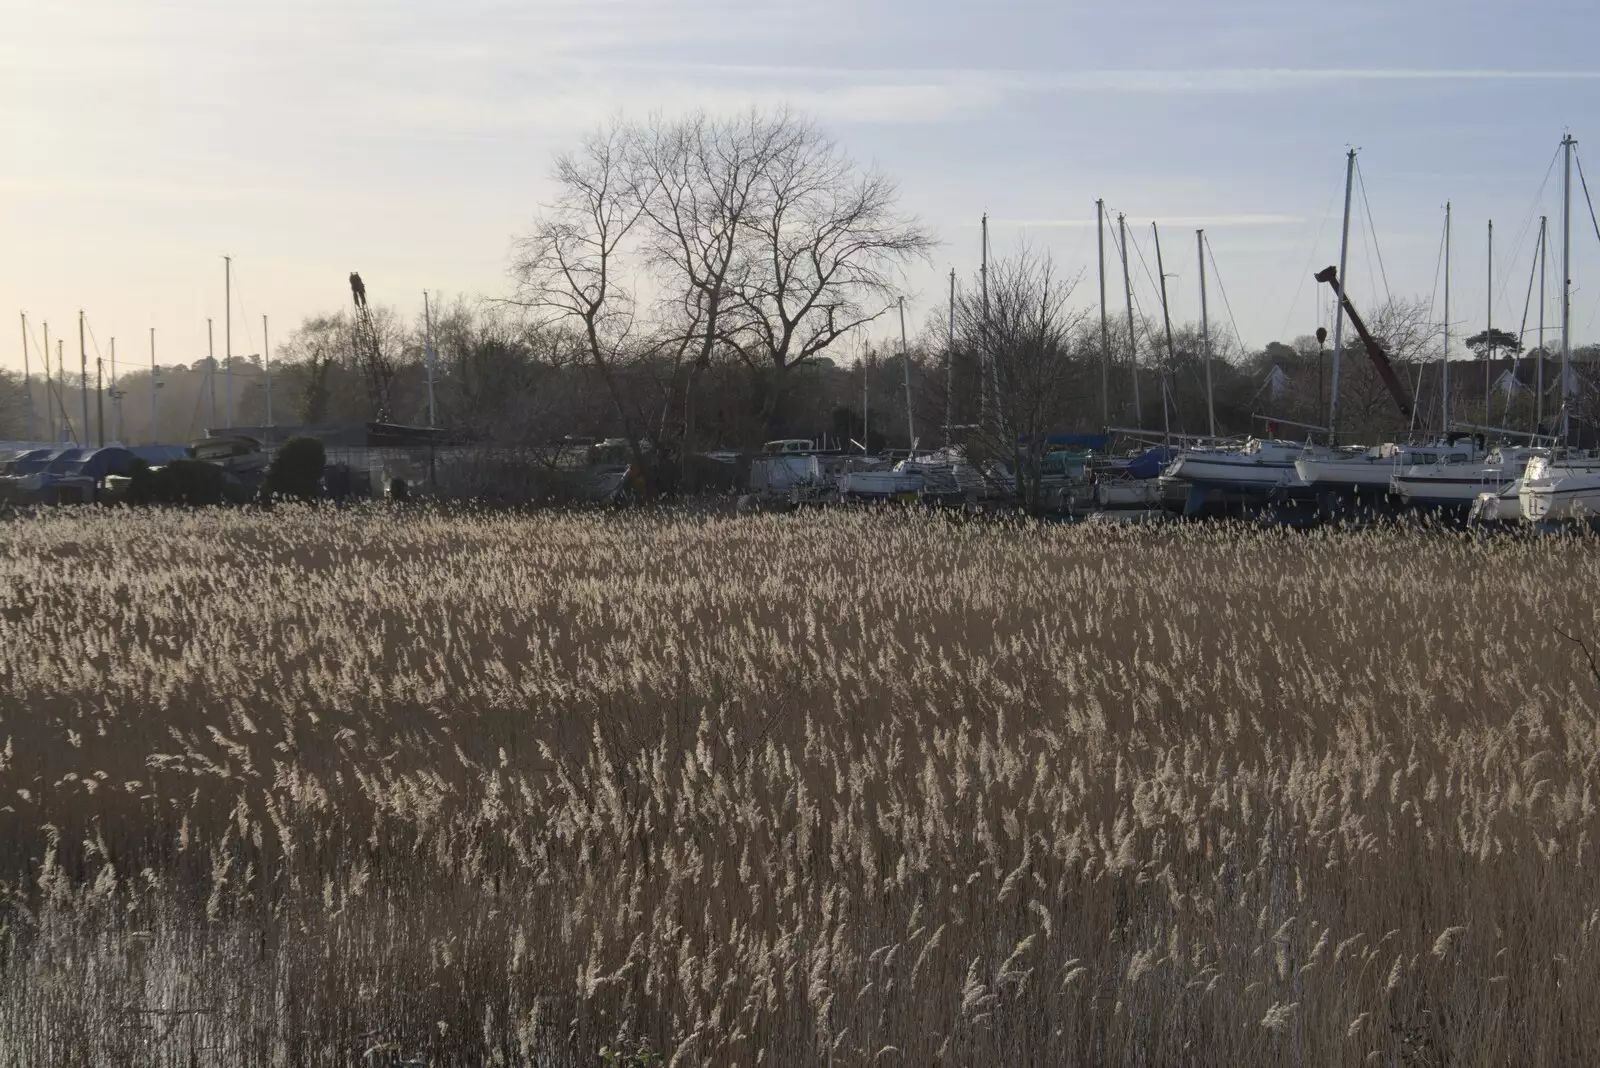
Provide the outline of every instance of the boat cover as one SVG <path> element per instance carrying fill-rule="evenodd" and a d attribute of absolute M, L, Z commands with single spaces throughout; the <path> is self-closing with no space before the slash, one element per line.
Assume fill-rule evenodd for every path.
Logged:
<path fill-rule="evenodd" d="M 1129 477 L 1137 479 L 1155 478 L 1177 455 L 1178 449 L 1166 447 L 1153 447 L 1141 455 L 1130 460 L 1125 468 Z"/>
<path fill-rule="evenodd" d="M 61 476 L 82 476 L 100 480 L 108 475 L 126 473 L 134 459 L 134 454 L 128 449 L 118 446 L 108 446 L 103 448 L 78 448 L 74 447 L 30 450 L 0 464 L 0 475 L 16 476 L 39 473 Z"/>

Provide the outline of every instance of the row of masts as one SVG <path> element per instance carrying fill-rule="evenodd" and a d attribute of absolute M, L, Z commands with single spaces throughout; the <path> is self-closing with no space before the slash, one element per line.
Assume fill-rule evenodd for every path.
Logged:
<path fill-rule="evenodd" d="M 1576 140 L 1568 134 L 1563 137 L 1561 345 L 1562 393 L 1560 440 L 1569 441 L 1571 426 L 1570 314 L 1572 165 Z M 989 222 L 985 213 L 981 221 L 979 340 L 980 425 L 987 427 L 1000 419 L 998 370 L 989 344 Z M 1101 362 L 1100 386 L 1103 427 L 1111 429 L 1111 331 L 1105 264 L 1106 202 L 1096 199 L 1096 212 Z M 1138 364 L 1138 344 L 1126 216 L 1118 212 L 1116 238 L 1123 276 L 1128 349 L 1132 365 L 1131 394 L 1137 429 L 1145 429 Z M 1200 326 L 1209 437 L 1217 436 L 1206 270 L 1207 245 L 1204 228 L 1195 230 L 1201 311 Z M 1450 433 L 1450 358 L 1451 204 L 1445 203 L 1443 341 L 1441 355 L 1441 432 Z M 1535 436 L 1544 436 L 1545 284 L 1549 217 L 1541 216 L 1537 250 L 1539 283 L 1538 360 L 1536 371 Z M 1167 361 L 1162 370 L 1162 436 L 1171 443 L 1171 398 L 1166 377 L 1176 360 L 1159 226 L 1152 220 Z M 1343 298 L 1335 301 L 1332 362 L 1326 426 L 1307 429 L 1325 432 L 1331 445 L 1338 442 L 1341 372 L 1345 346 L 1346 305 Z M 1336 281 L 1338 293 L 1346 285 L 1357 148 L 1347 150 L 1342 220 Z M 957 277 L 953 267 L 949 274 L 944 427 L 947 443 L 953 427 L 955 322 Z M 1493 220 L 1488 221 L 1488 311 L 1484 335 L 1491 359 L 1485 361 L 1485 422 L 1490 401 L 1489 377 L 1498 339 L 1493 326 L 1494 281 Z M 899 302 L 905 380 L 907 436 L 912 448 L 916 448 L 902 297 Z M 1403 402 L 1402 412 L 1414 416 L 1414 406 Z M 863 412 L 868 403 L 863 375 Z M 1326 331 L 1318 328 L 1319 344 Z"/>
<path fill-rule="evenodd" d="M 1103 199 L 1097 199 L 1097 252 L 1102 350 L 1101 382 L 1102 420 L 1108 428 L 1111 423 L 1110 390 L 1110 334 L 1105 271 L 1105 207 Z M 1195 230 L 1201 312 L 1201 342 L 1209 435 L 1215 439 L 1217 435 L 1213 382 L 1206 267 L 1207 245 L 1204 228 Z M 1122 267 L 1129 352 L 1134 363 L 1131 386 L 1135 420 L 1142 428 L 1143 408 L 1137 371 L 1137 339 L 1125 213 L 1117 214 L 1117 244 Z M 1158 224 L 1152 220 L 1151 227 L 1156 254 L 1165 343 L 1169 367 L 1176 359 L 1161 243 Z M 1164 376 L 1161 385 L 1162 399 L 1163 437 L 1171 439 L 1170 397 Z"/>
<path fill-rule="evenodd" d="M 79 388 L 83 414 L 76 429 L 66 409 L 67 380 L 64 368 L 64 339 L 57 338 L 55 371 L 49 361 L 49 322 L 43 320 L 46 436 L 53 443 L 67 438 L 86 446 L 91 425 L 95 428 L 96 445 L 103 448 L 109 440 L 121 442 L 124 424 L 122 403 L 128 392 L 120 388 L 115 337 L 108 338 L 108 357 L 96 356 L 94 386 L 96 417 L 92 425 L 89 412 L 90 393 L 84 325 L 85 314 L 79 311 L 80 361 Z M 31 340 L 27 312 L 21 314 L 26 432 L 28 440 L 37 440 L 38 422 L 33 399 Z M 150 374 L 149 412 L 152 441 L 159 440 L 159 390 L 162 384 L 157 363 L 156 330 L 152 326 L 149 330 Z M 207 318 L 208 355 L 207 375 L 208 423 L 216 427 L 215 365 L 213 319 Z M 233 361 L 231 351 L 224 356 L 224 421 L 231 423 L 233 416 Z M 268 425 L 272 425 L 271 355 L 264 356 L 266 416 Z M 108 440 L 104 404 L 108 392 L 111 399 L 113 426 Z M 261 316 L 264 342 L 268 332 L 268 316 Z M 104 374 L 107 361 L 110 373 L 109 391 Z"/>
<path fill-rule="evenodd" d="M 1561 344 L 1562 392 L 1560 440 L 1569 441 L 1571 426 L 1571 341 L 1570 332 L 1572 164 L 1576 141 L 1569 133 L 1563 137 Z M 1105 201 L 1096 200 L 1101 359 L 1102 420 L 1110 427 L 1110 332 L 1105 269 Z M 1125 216 L 1117 213 L 1117 238 L 1123 271 L 1129 351 L 1135 364 L 1131 386 L 1134 413 L 1139 427 L 1143 428 L 1143 408 L 1137 371 L 1137 342 Z M 1545 279 L 1548 247 L 1548 216 L 1541 216 L 1537 250 L 1539 283 L 1539 356 L 1536 371 L 1536 433 L 1544 429 Z M 1201 329 L 1209 435 L 1217 437 L 1207 301 L 1204 229 L 1196 230 L 1201 310 Z M 1443 343 L 1441 354 L 1441 430 L 1448 435 L 1451 427 L 1449 408 L 1449 327 L 1451 204 L 1445 205 Z M 1344 301 L 1335 301 L 1334 344 L 1326 430 L 1331 443 L 1338 441 L 1340 377 L 1344 348 Z M 1347 151 L 1338 272 L 1339 285 L 1343 286 L 1346 278 L 1357 149 Z M 1155 245 L 1168 364 L 1175 360 L 1159 230 L 1154 220 L 1151 224 Z M 1493 221 L 1488 222 L 1488 309 L 1485 336 L 1492 357 L 1497 347 L 1493 324 Z M 1170 438 L 1169 400 L 1163 378 L 1163 436 Z M 954 270 L 951 274 L 951 341 L 953 345 Z M 1485 362 L 1485 408 L 1488 404 L 1490 362 Z M 984 221 L 984 276 L 987 262 L 987 217 Z"/>
<path fill-rule="evenodd" d="M 1571 419 L 1571 233 L 1572 166 L 1577 141 L 1569 134 L 1564 135 L 1561 145 L 1563 161 L 1562 204 L 1561 297 L 1561 426 L 1558 437 L 1564 443 L 1570 443 Z M 1544 376 L 1546 323 L 1546 284 L 1548 249 L 1548 216 L 1541 215 L 1536 250 L 1538 285 L 1538 354 L 1535 370 L 1535 436 L 1543 436 L 1545 392 Z M 1443 326 L 1441 365 L 1441 420 L 1444 432 L 1448 433 L 1451 426 L 1449 406 L 1449 359 L 1451 232 L 1451 203 L 1445 204 Z M 1488 303 L 1485 337 L 1492 356 L 1497 347 L 1493 324 L 1494 285 L 1493 224 L 1491 219 L 1487 226 L 1488 258 L 1487 275 Z M 1492 361 L 1485 361 L 1485 420 L 1487 424 L 1490 390 L 1489 378 Z"/>
<path fill-rule="evenodd" d="M 66 382 L 62 338 L 57 340 L 56 372 L 52 375 L 49 357 L 49 322 L 43 321 L 47 437 L 53 444 L 68 436 L 85 447 L 90 433 L 88 367 L 84 311 L 78 311 L 80 351 L 80 392 L 82 411 L 80 427 L 75 432 L 65 406 Z M 231 425 L 234 420 L 232 339 L 231 256 L 224 256 L 225 290 L 224 422 Z M 26 311 L 21 314 L 24 371 L 26 431 L 29 441 L 36 440 L 38 428 L 33 396 L 30 335 Z M 159 441 L 159 414 L 158 393 L 160 386 L 155 327 L 149 328 L 150 379 L 150 430 L 152 442 Z M 114 425 L 110 440 L 120 441 L 123 435 L 122 401 L 126 393 L 118 387 L 115 336 L 108 339 L 111 396 Z M 95 425 L 98 447 L 106 446 L 104 359 L 97 351 L 94 392 L 97 414 Z M 208 425 L 217 426 L 214 371 L 216 367 L 213 318 L 206 318 L 208 351 L 207 369 Z M 269 318 L 262 314 L 263 360 L 267 425 L 273 425 L 270 345 L 268 340 Z M 59 429 L 56 420 L 58 411 L 61 418 Z"/>
<path fill-rule="evenodd" d="M 988 257 L 989 253 L 988 220 L 986 212 L 981 219 L 980 294 L 980 423 L 988 427 L 999 390 L 997 367 L 989 351 Z M 1105 200 L 1097 198 L 1097 249 L 1101 346 L 1101 393 L 1103 426 L 1111 427 L 1110 349 L 1111 343 L 1105 272 Z M 1135 363 L 1131 384 L 1134 417 L 1142 429 L 1143 408 L 1136 356 L 1138 348 L 1126 216 L 1117 213 L 1117 245 L 1122 266 L 1128 345 Z M 1217 437 L 1213 384 L 1205 259 L 1207 248 L 1204 228 L 1196 230 L 1201 310 L 1201 334 L 1209 435 Z M 947 336 L 945 428 L 952 429 L 954 386 L 952 353 L 955 345 L 956 270 L 949 271 Z M 1166 275 L 1158 225 L 1152 220 L 1168 365 L 1176 360 L 1166 285 Z M 1163 436 L 1171 437 L 1170 398 L 1164 379 L 1162 385 Z M 910 389 L 907 383 L 907 422 L 910 427 Z M 902 301 L 902 353 L 905 344 Z"/>
<path fill-rule="evenodd" d="M 62 343 L 58 338 L 56 374 L 51 373 L 49 357 L 49 323 L 43 321 L 47 432 L 53 444 L 68 436 L 79 441 L 65 410 L 66 377 L 62 363 Z M 224 426 L 232 427 L 235 417 L 233 389 L 232 257 L 224 255 L 225 322 L 224 341 Z M 423 290 L 427 419 L 429 428 L 436 426 L 435 389 L 436 355 L 433 342 L 429 293 Z M 26 431 L 29 441 L 35 440 L 38 428 L 33 399 L 30 337 L 26 312 L 21 313 L 25 391 Z M 214 319 L 207 317 L 207 364 L 205 384 L 208 428 L 218 428 L 216 403 Z M 158 392 L 161 386 L 157 359 L 155 327 L 149 329 L 150 373 L 150 434 L 153 443 L 160 440 Z M 261 315 L 263 349 L 261 355 L 265 384 L 265 425 L 274 427 L 272 365 L 268 316 Z M 85 446 L 89 435 L 87 355 L 84 312 L 79 311 L 80 357 L 80 390 L 84 407 L 80 432 Z M 117 386 L 116 337 L 110 338 L 111 394 L 115 424 L 112 440 L 122 439 L 122 400 L 126 393 Z M 95 390 L 99 417 L 97 425 L 98 446 L 105 447 L 103 364 L 97 346 Z M 909 370 L 907 374 L 907 413 L 909 426 L 910 408 Z M 901 299 L 902 349 L 904 345 L 904 303 Z M 56 414 L 61 414 L 60 436 L 57 432 Z"/>

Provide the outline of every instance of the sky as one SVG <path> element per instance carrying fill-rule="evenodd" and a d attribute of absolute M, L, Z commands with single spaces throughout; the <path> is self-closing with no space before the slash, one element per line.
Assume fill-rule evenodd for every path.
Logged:
<path fill-rule="evenodd" d="M 1551 217 L 1548 322 L 1558 314 L 1561 173 L 1555 155 L 1565 130 L 1600 164 L 1600 67 L 1592 55 L 1600 18 L 1593 3 L 1353 0 L 1336 5 L 1158 0 L 1019 2 L 566 0 L 227 0 L 0 0 L 0 304 L 14 324 L 0 331 L 0 366 L 22 367 L 21 312 L 30 318 L 35 365 L 43 320 L 75 350 L 77 311 L 87 314 L 90 360 L 116 336 L 120 360 L 148 361 L 152 327 L 161 364 L 203 358 L 210 316 L 224 352 L 224 254 L 233 257 L 233 353 L 260 353 L 264 313 L 275 345 L 302 317 L 344 307 L 350 270 L 361 271 L 373 301 L 420 313 L 422 294 L 505 296 L 510 246 L 549 198 L 551 158 L 608 118 L 788 105 L 813 116 L 855 156 L 898 180 L 904 205 L 942 240 L 929 263 L 907 272 L 908 317 L 916 324 L 945 300 L 948 270 L 975 270 L 984 212 L 996 255 L 1029 245 L 1081 274 L 1081 301 L 1097 302 L 1095 199 L 1130 219 L 1134 291 L 1141 311 L 1160 311 L 1150 221 L 1158 222 L 1174 320 L 1199 318 L 1195 229 L 1207 230 L 1211 320 L 1253 347 L 1311 332 L 1327 309 L 1310 274 L 1337 260 L 1346 148 L 1360 149 L 1347 278 L 1358 307 L 1390 294 L 1438 302 L 1444 203 L 1453 203 L 1451 320 L 1456 333 L 1521 324 L 1540 214 Z M 1574 341 L 1600 338 L 1600 240 L 1578 186 L 1572 220 Z M 1107 239 L 1108 305 L 1121 313 L 1120 263 Z M 1485 229 L 1496 222 L 1492 305 Z"/>

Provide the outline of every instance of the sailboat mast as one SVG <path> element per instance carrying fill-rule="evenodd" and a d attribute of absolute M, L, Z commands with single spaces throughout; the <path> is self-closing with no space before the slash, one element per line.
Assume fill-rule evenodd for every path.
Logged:
<path fill-rule="evenodd" d="M 1097 199 L 1097 258 L 1099 294 L 1101 340 L 1101 373 L 1102 417 L 1104 426 L 1110 426 L 1109 401 L 1109 335 L 1106 302 L 1106 286 L 1104 256 L 1104 199 Z"/>
<path fill-rule="evenodd" d="M 149 328 L 151 369 L 150 402 L 151 419 L 150 424 L 151 444 L 159 444 L 158 419 L 158 390 L 159 386 L 156 359 L 155 327 Z"/>
<path fill-rule="evenodd" d="M 953 357 L 956 279 L 956 271 L 952 267 L 949 278 L 949 297 L 947 321 L 946 384 L 946 395 L 944 429 L 945 445 L 950 445 L 953 416 Z"/>
<path fill-rule="evenodd" d="M 1492 322 L 1493 298 L 1493 222 L 1491 218 L 1488 223 L 1487 255 L 1488 259 L 1486 300 L 1487 302 L 1485 344 L 1487 356 L 1484 368 L 1484 426 L 1489 425 L 1492 421 L 1490 413 L 1491 367 L 1495 360 L 1496 352 Z"/>
<path fill-rule="evenodd" d="M 1337 443 L 1337 424 L 1341 366 L 1344 344 L 1343 326 L 1344 320 L 1344 300 L 1335 301 L 1336 308 L 1328 424 L 1331 445 Z M 1348 293 L 1347 261 L 1354 171 L 1357 151 L 1352 148 L 1348 151 L 1339 265 L 1339 282 L 1343 292 Z"/>
<path fill-rule="evenodd" d="M 981 383 L 981 426 L 988 430 L 991 402 L 990 377 L 990 358 L 988 338 L 989 306 L 987 277 L 989 244 L 988 239 L 987 214 L 983 213 L 981 224 L 981 249 L 980 272 L 981 298 L 980 347 L 979 367 Z"/>
<path fill-rule="evenodd" d="M 81 436 L 78 440 L 80 445 L 87 446 L 89 426 L 89 403 L 87 391 L 87 367 L 85 333 L 85 318 L 84 313 L 80 308 L 79 317 L 80 349 L 80 396 L 82 416 Z"/>
<path fill-rule="evenodd" d="M 431 331 L 431 308 L 429 294 L 426 288 L 423 292 L 424 302 L 427 390 L 428 427 L 435 427 L 435 394 L 434 390 L 435 370 L 435 356 Z"/>
<path fill-rule="evenodd" d="M 1208 309 L 1205 264 L 1205 238 L 1203 229 L 1197 229 L 1197 249 L 1199 261 L 1199 277 L 1202 318 L 1201 322 L 1209 429 L 1210 436 L 1215 438 L 1217 434 L 1214 405 L 1214 398 L 1212 376 L 1212 354 L 1209 338 Z"/>
<path fill-rule="evenodd" d="M 263 360 L 265 376 L 266 398 L 265 409 L 266 423 L 269 427 L 274 425 L 272 403 L 271 355 L 268 334 L 268 317 L 264 313 L 262 317 L 263 329 Z M 431 380 L 430 382 L 430 417 L 431 415 Z"/>
<path fill-rule="evenodd" d="M 1561 333 L 1562 359 L 1562 444 L 1568 444 L 1570 435 L 1570 409 L 1571 387 L 1570 356 L 1570 294 L 1572 270 L 1571 265 L 1571 187 L 1572 152 L 1576 142 L 1568 133 L 1562 143 L 1564 155 L 1563 206 L 1563 242 L 1562 267 L 1563 271 Z"/>
<path fill-rule="evenodd" d="M 231 427 L 234 423 L 232 389 L 231 318 L 231 257 L 224 255 L 225 267 L 225 395 L 224 415 L 226 424 Z"/>
<path fill-rule="evenodd" d="M 1445 441 L 1449 441 L 1450 420 L 1449 413 L 1450 382 L 1449 377 L 1449 339 L 1450 313 L 1449 306 L 1451 251 L 1451 204 L 1447 200 L 1445 218 L 1443 314 L 1443 336 L 1441 382 L 1441 428 Z"/>
<path fill-rule="evenodd" d="M 103 358 L 97 354 L 96 369 L 96 435 L 98 447 L 105 447 L 105 420 L 103 374 Z"/>
<path fill-rule="evenodd" d="M 55 416 L 55 387 L 49 357 L 49 336 L 48 321 L 42 321 L 43 336 L 43 358 L 46 377 L 46 405 L 47 429 L 51 445 L 58 443 L 59 439 L 56 429 Z"/>
<path fill-rule="evenodd" d="M 914 451 L 917 439 L 914 430 L 912 396 L 910 378 L 910 360 L 907 344 L 904 311 L 904 298 L 902 295 L 899 299 L 899 314 L 902 338 L 901 353 L 906 409 L 908 444 L 908 450 Z"/>
<path fill-rule="evenodd" d="M 869 408 L 869 385 L 871 350 L 870 344 L 865 348 L 861 361 L 863 376 L 863 434 L 862 447 L 864 457 L 870 453 L 869 445 L 870 435 Z"/>
<path fill-rule="evenodd" d="M 1164 444 L 1170 444 L 1169 383 L 1168 381 L 1174 357 L 1170 318 L 1166 288 L 1166 275 L 1164 271 L 1159 235 L 1156 223 L 1152 220 L 1152 228 L 1158 265 L 1158 272 L 1167 351 L 1167 359 L 1159 379 L 1162 396 L 1163 426 Z"/>
<path fill-rule="evenodd" d="M 58 400 L 61 412 L 61 439 L 77 442 L 77 438 L 72 429 L 69 416 L 65 407 L 64 345 L 64 339 L 57 338 L 57 368 Z"/>
<path fill-rule="evenodd" d="M 208 342 L 208 357 L 205 383 L 207 388 L 208 414 L 207 437 L 216 425 L 215 369 L 214 350 L 213 321 L 209 316 L 207 320 Z"/>
<path fill-rule="evenodd" d="M 1543 431 L 1545 340 L 1545 310 L 1546 294 L 1545 290 L 1547 262 L 1547 216 L 1541 216 L 1541 225 L 1539 235 L 1539 295 L 1538 346 L 1539 356 L 1536 368 L 1536 411 L 1535 434 Z"/>
<path fill-rule="evenodd" d="M 1119 242 L 1123 270 L 1126 306 L 1126 314 L 1130 351 L 1130 370 L 1135 413 L 1136 425 L 1142 428 L 1142 407 L 1138 374 L 1136 337 L 1129 260 L 1127 254 L 1127 239 L 1124 214 L 1119 212 L 1118 220 Z"/>
<path fill-rule="evenodd" d="M 26 428 L 27 437 L 30 442 L 35 441 L 36 428 L 35 415 L 32 398 L 31 367 L 26 312 L 21 314 L 22 343 L 24 368 L 24 403 L 26 407 Z"/>

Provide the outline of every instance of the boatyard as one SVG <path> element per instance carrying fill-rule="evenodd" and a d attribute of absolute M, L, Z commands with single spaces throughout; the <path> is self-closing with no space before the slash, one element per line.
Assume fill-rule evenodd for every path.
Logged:
<path fill-rule="evenodd" d="M 1445 206 L 1439 253 L 1440 305 L 1397 314 L 1393 300 L 1363 312 L 1346 288 L 1354 205 L 1368 198 L 1354 148 L 1346 154 L 1338 263 L 1304 274 L 1332 313 L 1314 339 L 1315 398 L 1287 396 L 1288 365 L 1309 385 L 1302 354 L 1269 344 L 1254 364 L 1266 377 L 1247 397 L 1250 378 L 1215 350 L 1226 332 L 1210 321 L 1208 296 L 1223 274 L 1204 230 L 1195 232 L 1200 319 L 1182 354 L 1175 339 L 1159 225 L 1148 228 L 1159 316 L 1144 314 L 1133 283 L 1134 264 L 1150 269 L 1124 214 L 1096 202 L 1098 309 L 1076 311 L 1049 258 L 991 256 L 989 217 L 981 218 L 979 267 L 970 285 L 950 273 L 948 306 L 913 344 L 901 295 L 890 307 L 899 330 L 880 366 L 862 329 L 886 313 L 863 313 L 850 332 L 827 330 L 813 344 L 856 347 L 855 368 L 828 360 L 797 379 L 816 407 L 832 406 L 833 434 L 791 435 L 751 446 L 694 420 L 696 376 L 645 363 L 653 376 L 671 372 L 662 412 L 683 411 L 648 433 L 630 418 L 593 420 L 621 433 L 559 434 L 560 410 L 536 424 L 511 407 L 494 423 L 458 403 L 468 367 L 485 357 L 470 336 L 458 357 L 441 359 L 430 305 L 424 309 L 419 362 L 399 364 L 361 275 L 351 272 L 349 317 L 297 332 L 293 351 L 347 350 L 343 423 L 281 424 L 274 419 L 271 358 L 236 368 L 231 314 L 235 263 L 224 257 L 224 358 L 197 363 L 190 440 L 164 444 L 160 428 L 161 377 L 152 330 L 149 369 L 135 391 L 118 371 L 113 337 L 107 385 L 92 324 L 78 314 L 80 373 L 70 394 L 58 337 L 54 371 L 45 323 L 42 421 L 30 372 L 25 374 L 26 439 L 0 443 L 0 501 L 14 505 L 150 503 L 135 476 L 176 462 L 218 469 L 212 503 L 261 501 L 265 470 L 292 438 L 315 438 L 323 451 L 322 494 L 337 499 L 430 498 L 505 505 L 625 504 L 723 496 L 745 512 L 889 502 L 1104 523 L 1226 517 L 1299 526 L 1430 516 L 1448 524 L 1516 529 L 1589 524 L 1600 514 L 1600 441 L 1587 398 L 1599 388 L 1592 349 L 1574 353 L 1570 266 L 1575 215 L 1590 204 L 1574 137 L 1563 137 L 1545 182 L 1559 171 L 1561 217 L 1525 228 L 1518 254 L 1528 261 L 1527 300 L 1516 332 L 1492 326 L 1464 340 L 1478 360 L 1452 357 L 1452 208 Z M 307 380 L 305 363 L 277 367 L 302 415 L 328 415 L 332 361 Z M 149 442 L 125 446 L 127 404 L 147 392 Z M 1120 266 L 1126 307 L 1118 318 L 1107 297 Z M 766 425 L 805 423 L 794 415 L 779 418 L 771 394 L 763 402 Z M 706 357 L 737 340 L 708 333 L 699 340 Z M 447 339 L 473 327 L 460 313 L 437 329 Z M 736 382 L 710 362 L 700 388 Z M 21 351 L 26 369 L 35 336 L 24 314 Z M 558 292 L 535 289 L 536 304 L 565 307 Z M 1555 238 L 1562 282 L 1547 287 Z M 1493 222 L 1489 223 L 1490 291 L 1495 287 Z M 243 409 L 264 415 L 261 424 L 239 425 Z M 908 229 L 901 237 L 918 249 L 926 237 Z M 89 339 L 96 349 L 94 388 L 89 375 Z M 422 418 L 395 421 L 402 407 Z M 509 437 L 503 418 L 521 422 Z"/>
<path fill-rule="evenodd" d="M 0 1068 L 547 1068 L 1600 1065 L 1600 923 L 1594 871 L 1600 799 L 1600 219 L 1585 172 L 1600 8 L 1533 0 L 1531 6 L 1212 4 L 707 3 L 703 0 L 137 5 L 71 0 L 13 6 L 0 76 L 0 190 L 0 724 Z"/>

